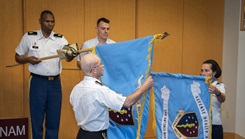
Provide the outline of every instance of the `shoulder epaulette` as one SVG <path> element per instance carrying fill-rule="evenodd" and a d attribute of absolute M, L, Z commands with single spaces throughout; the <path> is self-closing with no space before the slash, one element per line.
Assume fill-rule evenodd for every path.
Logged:
<path fill-rule="evenodd" d="M 100 85 L 103 86 L 103 84 L 101 82 L 97 81 L 95 81 L 95 83 Z"/>
<path fill-rule="evenodd" d="M 54 37 L 57 37 L 62 38 L 63 35 L 61 34 L 54 34 Z"/>
<path fill-rule="evenodd" d="M 37 35 L 37 32 L 30 31 L 29 30 L 28 35 Z"/>

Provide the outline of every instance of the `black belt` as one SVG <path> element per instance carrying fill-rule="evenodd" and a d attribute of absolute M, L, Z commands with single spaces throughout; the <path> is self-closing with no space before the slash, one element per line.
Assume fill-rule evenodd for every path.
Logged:
<path fill-rule="evenodd" d="M 53 80 L 58 79 L 60 75 L 52 76 L 47 76 L 39 75 L 32 73 L 31 72 L 31 76 L 43 79 L 48 80 Z"/>
<path fill-rule="evenodd" d="M 81 128 L 80 128 L 76 139 L 107 139 L 107 132 L 106 134 L 107 130 L 97 131 L 93 132 L 84 130 Z"/>

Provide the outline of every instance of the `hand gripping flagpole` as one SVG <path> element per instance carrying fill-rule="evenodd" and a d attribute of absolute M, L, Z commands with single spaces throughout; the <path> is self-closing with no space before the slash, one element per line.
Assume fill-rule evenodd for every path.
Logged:
<path fill-rule="evenodd" d="M 80 53 L 90 51 L 94 51 L 92 50 L 96 47 L 89 48 L 78 50 L 77 49 L 77 45 L 76 43 L 74 44 L 66 46 L 68 47 L 64 46 L 64 48 L 60 49 L 57 50 L 58 55 L 53 55 L 45 57 L 40 58 L 37 60 L 45 60 L 59 57 L 61 59 L 65 59 L 66 57 L 66 55 L 75 57 L 79 55 Z M 161 40 L 165 38 L 170 35 L 169 33 L 165 32 L 163 34 L 159 34 L 155 35 L 153 41 L 157 39 L 161 39 Z M 9 68 L 7 67 L 12 67 L 21 65 L 23 64 L 18 63 L 16 64 L 8 65 L 5 67 Z M 69 47 L 68 48 L 68 49 L 65 48 Z"/>
<path fill-rule="evenodd" d="M 80 53 L 89 51 L 93 51 L 94 47 L 84 49 L 78 50 L 77 49 L 77 44 L 75 43 L 76 44 L 68 45 L 66 46 L 61 49 L 59 49 L 57 50 L 57 54 L 55 55 L 48 56 L 37 59 L 40 60 L 45 60 L 54 58 L 58 58 L 58 56 L 61 60 L 66 58 L 67 54 L 68 56 L 72 56 L 75 57 L 79 55 Z M 5 67 L 12 67 L 21 65 L 23 64 L 18 63 L 16 64 L 8 65 Z"/>

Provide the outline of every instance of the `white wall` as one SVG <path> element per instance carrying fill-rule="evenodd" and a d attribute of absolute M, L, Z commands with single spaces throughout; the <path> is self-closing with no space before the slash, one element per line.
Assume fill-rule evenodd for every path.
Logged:
<path fill-rule="evenodd" d="M 240 31 L 239 36 L 238 56 L 238 71 L 237 88 L 237 95 L 236 100 L 237 98 L 236 107 L 236 133 L 237 133 L 242 136 L 245 137 L 245 31 Z"/>
<path fill-rule="evenodd" d="M 225 0 L 224 28 L 223 54 L 223 72 L 222 81 L 226 84 L 227 92 L 227 99 L 223 105 L 222 103 L 222 119 L 225 132 L 231 132 L 239 134 L 240 136 L 245 137 L 245 91 L 245 61 L 245 31 L 240 31 L 240 14 L 241 0 Z"/>
<path fill-rule="evenodd" d="M 245 100 L 245 31 L 241 31 L 239 32 L 238 57 L 238 66 L 237 83 L 237 95 L 236 100 L 237 98 L 236 109 L 236 133 L 237 133 L 242 136 L 245 137 Z"/>

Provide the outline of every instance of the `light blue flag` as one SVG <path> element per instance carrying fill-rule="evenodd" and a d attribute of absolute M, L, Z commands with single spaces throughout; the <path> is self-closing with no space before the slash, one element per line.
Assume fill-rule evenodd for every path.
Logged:
<path fill-rule="evenodd" d="M 154 113 L 153 118 L 155 126 L 157 139 L 179 139 L 177 138 L 207 139 L 211 136 L 210 131 L 211 119 L 210 115 L 211 111 L 211 96 L 208 90 L 208 86 L 206 77 L 202 76 L 195 76 L 180 74 L 172 74 L 163 72 L 159 73 L 151 72 L 154 82 L 154 89 L 153 112 Z"/>
<path fill-rule="evenodd" d="M 103 45 L 95 48 L 96 53 L 101 59 L 104 65 L 104 74 L 101 78 L 101 82 L 116 92 L 123 95 L 123 96 L 127 96 L 136 91 L 136 89 L 138 86 L 138 82 L 141 82 L 140 78 L 143 74 L 142 82 L 148 77 L 151 69 L 152 64 L 153 50 L 153 44 L 155 39 L 155 35 L 128 41 L 111 44 Z M 123 108 L 120 112 L 116 112 L 109 109 L 110 121 L 110 126 L 107 131 L 108 139 L 134 139 L 138 138 L 143 139 L 146 129 L 148 120 L 149 102 L 149 93 L 146 93 L 133 107 L 129 108 Z"/>

